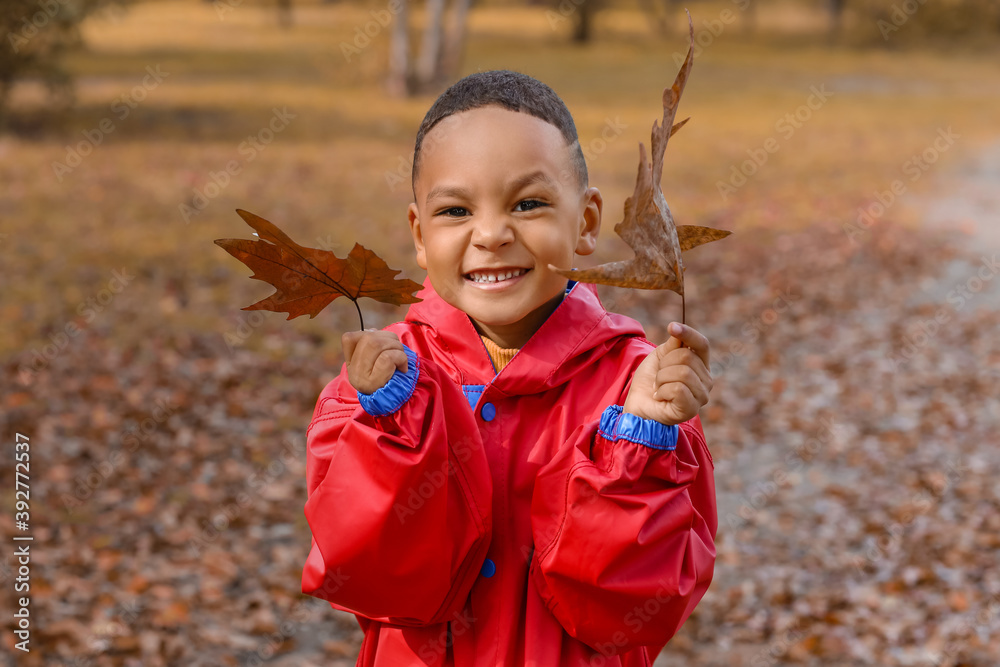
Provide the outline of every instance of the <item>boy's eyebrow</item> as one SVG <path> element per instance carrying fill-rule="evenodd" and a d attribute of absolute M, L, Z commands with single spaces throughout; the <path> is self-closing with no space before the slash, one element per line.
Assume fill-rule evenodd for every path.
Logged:
<path fill-rule="evenodd" d="M 519 177 L 508 183 L 506 187 L 507 191 L 515 192 L 533 183 L 540 183 L 552 187 L 556 185 L 549 176 L 542 170 L 537 170 Z M 431 201 L 437 197 L 452 196 L 459 198 L 468 198 L 470 194 L 468 190 L 459 186 L 453 186 L 441 185 L 431 189 L 426 198 L 427 201 Z"/>
<path fill-rule="evenodd" d="M 540 183 L 549 186 L 554 186 L 555 184 L 543 170 L 536 170 L 520 177 L 512 181 L 508 187 L 510 191 L 517 191 L 528 185 L 535 183 Z"/>

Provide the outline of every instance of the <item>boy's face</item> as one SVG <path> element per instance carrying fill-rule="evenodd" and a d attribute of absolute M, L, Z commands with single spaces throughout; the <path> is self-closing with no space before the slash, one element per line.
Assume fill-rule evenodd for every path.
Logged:
<path fill-rule="evenodd" d="M 548 263 L 561 268 L 574 267 L 574 254 L 587 255 L 595 250 L 603 200 L 597 188 L 584 188 L 575 177 L 569 148 L 558 128 L 532 115 L 490 105 L 446 117 L 425 135 L 420 165 L 414 189 L 416 201 L 409 206 L 408 215 L 419 267 L 426 269 L 435 291 L 450 304 L 470 315 L 479 330 L 503 347 L 521 347 L 558 304 L 568 279 L 547 269 Z"/>

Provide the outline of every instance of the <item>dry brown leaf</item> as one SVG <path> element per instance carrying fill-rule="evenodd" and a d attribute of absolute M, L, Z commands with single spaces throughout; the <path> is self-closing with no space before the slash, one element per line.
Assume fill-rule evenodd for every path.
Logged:
<path fill-rule="evenodd" d="M 356 243 L 346 259 L 339 258 L 331 251 L 304 247 L 296 243 L 270 221 L 238 208 L 237 213 L 259 234 L 260 240 L 230 239 L 216 239 L 215 243 L 255 271 L 251 278 L 267 281 L 276 288 L 275 293 L 241 310 L 265 310 L 288 313 L 288 320 L 308 313 L 311 319 L 336 298 L 344 295 L 353 301 L 364 326 L 358 299 L 364 297 L 396 305 L 422 301 L 412 294 L 423 286 L 411 280 L 394 278 L 401 270 L 393 270 L 372 251 Z"/>
<path fill-rule="evenodd" d="M 628 260 L 608 263 L 589 269 L 562 269 L 549 265 L 550 269 L 568 278 L 579 281 L 645 289 L 669 289 L 684 296 L 682 252 L 729 235 L 729 231 L 691 225 L 677 227 L 662 192 L 661 185 L 663 158 L 667 142 L 689 119 L 674 124 L 677 107 L 692 66 L 694 40 L 693 25 L 689 16 L 689 33 L 691 42 L 686 58 L 671 87 L 663 90 L 663 115 L 661 124 L 654 120 L 651 135 L 652 163 L 648 162 L 644 145 L 639 143 L 640 160 L 634 193 L 625 202 L 623 220 L 615 226 L 615 232 L 634 250 L 634 257 Z"/>

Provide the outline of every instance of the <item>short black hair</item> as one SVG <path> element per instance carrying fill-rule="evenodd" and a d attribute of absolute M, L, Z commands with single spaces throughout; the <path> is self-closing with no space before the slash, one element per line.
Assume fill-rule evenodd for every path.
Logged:
<path fill-rule="evenodd" d="M 438 97 L 425 116 L 417 132 L 412 166 L 411 183 L 416 199 L 415 184 L 419 169 L 421 149 L 425 135 L 439 122 L 448 116 L 465 111 L 491 105 L 495 105 L 517 112 L 524 112 L 546 121 L 558 128 L 570 147 L 571 159 L 578 184 L 584 187 L 588 186 L 588 171 L 573 119 L 564 102 L 549 86 L 526 74 L 509 70 L 490 70 L 471 74 L 456 82 Z"/>

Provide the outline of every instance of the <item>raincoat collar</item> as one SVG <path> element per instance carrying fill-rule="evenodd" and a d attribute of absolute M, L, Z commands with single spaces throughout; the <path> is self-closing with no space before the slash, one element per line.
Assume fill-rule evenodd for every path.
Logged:
<path fill-rule="evenodd" d="M 607 352 L 619 336 L 645 336 L 640 322 L 623 315 L 606 311 L 599 299 L 595 285 L 569 281 L 567 292 L 560 303 L 500 373 L 496 372 L 477 331 L 468 315 L 448 303 L 434 290 L 428 277 L 424 279 L 423 289 L 416 293 L 423 300 L 410 306 L 405 321 L 429 327 L 441 350 L 450 357 L 455 371 L 460 375 L 459 382 L 464 385 L 490 385 L 507 396 L 536 393 L 564 383 Z"/>

